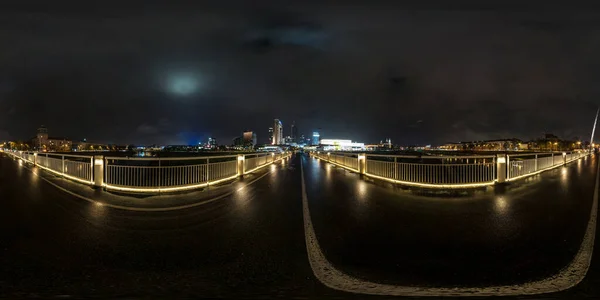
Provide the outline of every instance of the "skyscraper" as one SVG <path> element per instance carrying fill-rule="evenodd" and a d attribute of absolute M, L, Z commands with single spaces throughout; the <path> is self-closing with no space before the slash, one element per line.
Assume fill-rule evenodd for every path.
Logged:
<path fill-rule="evenodd" d="M 294 121 L 291 126 L 291 130 L 290 135 L 292 144 L 293 143 L 298 143 L 298 129 L 296 125 L 295 126 L 295 121 Z"/>
<path fill-rule="evenodd" d="M 273 127 L 269 127 L 268 139 L 268 143 L 273 144 Z"/>
<path fill-rule="evenodd" d="M 278 119 L 274 119 L 273 136 L 273 140 L 272 144 L 275 145 L 279 145 L 283 143 L 283 127 L 282 122 Z"/>
<path fill-rule="evenodd" d="M 319 131 L 314 131 L 312 135 L 312 139 L 311 144 L 315 146 L 316 146 L 320 144 L 320 136 Z"/>

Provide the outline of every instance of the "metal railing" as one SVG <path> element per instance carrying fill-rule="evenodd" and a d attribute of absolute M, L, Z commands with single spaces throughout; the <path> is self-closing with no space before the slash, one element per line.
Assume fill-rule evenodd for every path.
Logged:
<path fill-rule="evenodd" d="M 105 173 L 104 178 L 104 182 L 107 188 L 148 189 L 148 190 L 182 187 L 193 187 L 232 176 L 237 176 L 237 155 L 230 155 L 228 156 L 204 157 L 200 157 L 156 158 L 105 157 L 104 169 Z"/>
<path fill-rule="evenodd" d="M 281 159 L 285 155 L 281 153 L 277 153 L 271 152 L 273 153 L 266 153 L 248 154 L 244 156 L 244 172 L 251 172 L 265 165 Z"/>
<path fill-rule="evenodd" d="M 317 154 L 312 154 L 320 158 L 341 166 L 345 167 L 358 172 L 359 167 L 358 158 L 358 154 L 354 153 L 342 153 L 320 152 L 315 153 Z"/>
<path fill-rule="evenodd" d="M 93 167 L 92 161 L 93 157 L 81 155 L 63 154 L 44 153 L 30 152 L 17 151 L 13 152 L 6 152 L 25 161 L 32 163 L 39 167 L 59 175 L 66 176 L 64 177 L 88 184 L 92 184 L 92 179 Z"/>
<path fill-rule="evenodd" d="M 366 175 L 403 184 L 436 188 L 469 187 L 491 185 L 497 182 L 514 180 L 562 165 L 588 155 L 588 152 L 548 153 L 515 154 L 501 155 L 453 156 L 428 156 L 388 155 L 324 152 L 319 151 L 311 153 L 311 155 L 329 162 Z"/>
<path fill-rule="evenodd" d="M 270 164 L 291 156 L 291 153 L 265 153 L 199 157 L 146 158 L 136 157 L 110 157 L 63 154 L 14 151 L 5 151 L 10 155 L 32 163 L 55 174 L 84 183 L 103 187 L 109 190 L 114 190 L 134 192 L 163 192 L 192 189 L 232 179 L 244 174 L 252 172 Z M 95 172 L 97 167 L 100 172 Z"/>
<path fill-rule="evenodd" d="M 421 157 L 389 156 L 372 155 L 366 154 L 366 163 L 365 174 L 378 176 L 408 183 L 435 185 L 459 185 L 468 184 L 491 183 L 495 180 L 496 172 L 496 156 L 466 156 L 462 157 L 452 156 L 436 156 L 432 157 L 426 156 Z"/>
<path fill-rule="evenodd" d="M 524 154 L 507 154 L 507 180 L 514 180 L 528 175 L 546 170 L 578 159 L 589 154 L 587 153 L 588 152 L 577 151 L 573 152 L 546 153 Z"/>

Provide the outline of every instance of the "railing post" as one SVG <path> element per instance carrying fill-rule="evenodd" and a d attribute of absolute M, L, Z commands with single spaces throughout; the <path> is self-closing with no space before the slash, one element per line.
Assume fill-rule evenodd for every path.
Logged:
<path fill-rule="evenodd" d="M 90 173 L 91 181 L 94 182 L 95 182 L 94 166 L 95 162 L 94 160 L 94 156 L 91 156 L 90 159 L 90 171 L 89 169 Z"/>
<path fill-rule="evenodd" d="M 243 176 L 244 174 L 244 164 L 245 156 L 242 154 L 238 154 L 237 159 L 237 170 L 238 176 Z"/>
<path fill-rule="evenodd" d="M 65 155 L 61 156 L 61 161 L 62 165 L 61 168 L 61 173 L 64 174 L 65 174 L 65 161 L 64 156 Z"/>
<path fill-rule="evenodd" d="M 206 167 L 206 182 L 208 183 L 210 180 L 209 176 L 210 162 L 209 158 L 207 158 Z"/>
<path fill-rule="evenodd" d="M 394 173 L 393 177 L 394 175 L 393 179 L 397 179 L 398 178 L 397 169 L 397 157 L 394 157 Z"/>
<path fill-rule="evenodd" d="M 33 163 L 35 167 L 36 165 L 37 167 L 37 153 L 34 153 Z"/>
<path fill-rule="evenodd" d="M 534 171 L 537 171 L 538 169 L 538 156 L 539 155 L 535 154 L 534 167 Z"/>
<path fill-rule="evenodd" d="M 510 172 L 511 174 L 510 161 L 510 155 L 506 154 L 506 175 L 509 179 L 511 175 Z"/>
<path fill-rule="evenodd" d="M 566 165 L 566 161 L 567 163 L 566 158 L 566 152 L 564 152 L 562 153 L 563 159 L 563 165 Z"/>
<path fill-rule="evenodd" d="M 359 174 L 365 174 L 366 172 L 366 154 L 364 153 L 360 153 L 362 154 L 358 154 L 358 168 Z"/>
<path fill-rule="evenodd" d="M 109 170 L 108 164 L 108 160 L 109 159 L 105 158 L 103 164 L 104 162 L 103 169 L 104 167 L 104 172 L 103 183 L 108 182 L 110 183 L 110 181 L 108 177 L 108 168 Z"/>
<path fill-rule="evenodd" d="M 497 182 L 500 183 L 504 183 L 506 180 L 506 172 L 507 168 L 506 159 L 506 155 L 504 154 L 498 154 L 497 157 Z"/>
<path fill-rule="evenodd" d="M 104 176 L 103 178 L 104 172 L 104 160 L 103 156 L 94 156 L 94 185 L 96 187 L 102 187 L 104 184 Z"/>

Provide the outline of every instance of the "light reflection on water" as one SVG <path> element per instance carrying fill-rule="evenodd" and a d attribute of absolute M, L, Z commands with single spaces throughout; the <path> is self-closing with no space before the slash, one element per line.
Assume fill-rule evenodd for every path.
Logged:
<path fill-rule="evenodd" d="M 107 207 L 105 206 L 100 202 L 96 202 L 91 205 L 89 205 L 88 209 L 88 213 L 92 219 L 101 221 L 106 222 L 105 217 L 106 219 L 107 213 Z"/>
<path fill-rule="evenodd" d="M 512 208 L 512 199 L 504 195 L 499 195 L 494 198 L 493 209 L 493 216 L 491 224 L 496 235 L 503 238 L 508 238 L 515 235 L 518 231 L 520 226 L 519 218 L 515 216 L 515 212 Z"/>
<path fill-rule="evenodd" d="M 367 184 L 365 181 L 361 180 L 358 180 L 356 186 L 356 195 L 357 199 L 361 202 L 363 202 L 367 201 Z"/>
<path fill-rule="evenodd" d="M 569 176 L 569 171 L 567 167 L 565 166 L 561 168 L 560 183 L 560 185 L 563 190 L 568 192 L 569 182 L 568 178 Z"/>
<path fill-rule="evenodd" d="M 325 168 L 325 172 L 326 170 L 325 174 L 326 174 L 325 178 L 327 182 L 330 182 L 331 180 L 331 174 L 332 164 L 328 163 L 326 163 Z"/>
<path fill-rule="evenodd" d="M 495 212 L 499 214 L 505 214 L 507 213 L 509 209 L 509 205 L 505 197 L 503 196 L 497 196 L 495 199 L 494 204 Z"/>

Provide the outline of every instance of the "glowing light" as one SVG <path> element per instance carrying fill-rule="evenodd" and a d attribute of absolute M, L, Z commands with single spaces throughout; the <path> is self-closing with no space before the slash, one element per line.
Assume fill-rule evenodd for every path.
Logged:
<path fill-rule="evenodd" d="M 508 208 L 508 204 L 506 200 L 503 196 L 498 196 L 495 200 L 495 207 L 496 211 L 500 213 L 504 213 L 506 212 Z"/>
<path fill-rule="evenodd" d="M 200 80 L 194 75 L 190 73 L 181 73 L 177 74 L 172 74 L 168 77 L 167 82 L 167 87 L 170 92 L 174 94 L 184 96 L 192 94 L 196 92 L 200 87 Z"/>

